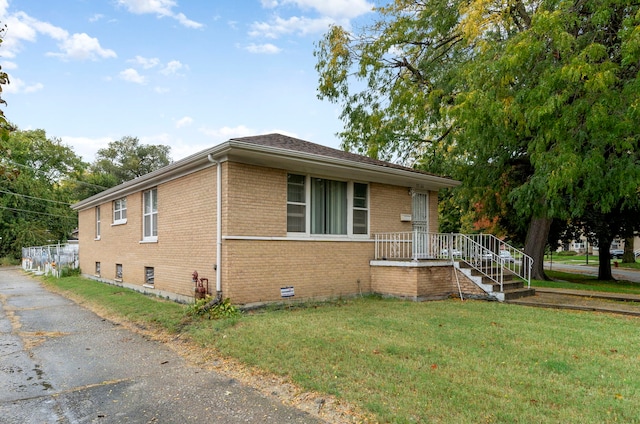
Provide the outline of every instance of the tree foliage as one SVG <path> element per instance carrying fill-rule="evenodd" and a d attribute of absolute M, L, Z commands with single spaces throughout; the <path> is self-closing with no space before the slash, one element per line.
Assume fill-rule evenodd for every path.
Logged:
<path fill-rule="evenodd" d="M 16 130 L 11 132 L 5 141 L 6 148 L 11 151 L 11 158 L 4 158 L 4 163 L 12 170 L 10 178 L 0 178 L 0 252 L 0 256 L 20 257 L 22 247 L 54 243 L 66 240 L 77 225 L 77 214 L 68 207 L 74 199 L 66 187 L 65 180 L 68 176 L 78 173 L 87 166 L 69 147 L 62 144 L 60 140 L 48 138 L 43 130 L 34 130 L 24 131 Z"/>
<path fill-rule="evenodd" d="M 526 249 L 534 258 L 539 268 L 533 272 L 537 278 L 543 276 L 542 261 L 544 248 L 553 218 L 586 222 L 585 216 L 609 217 L 612 212 L 637 208 L 640 182 L 640 149 L 637 126 L 640 103 L 640 5 L 627 0 L 472 1 L 398 0 L 387 7 L 379 8 L 377 21 L 355 33 L 333 26 L 316 48 L 320 97 L 341 104 L 345 129 L 341 134 L 344 146 L 377 157 L 416 160 L 422 165 L 449 164 L 448 173 L 464 181 L 460 190 L 468 205 L 479 205 L 488 219 L 497 216 L 512 235 L 526 238 Z M 609 227 L 606 238 L 623 230 Z"/>
<path fill-rule="evenodd" d="M 171 163 L 170 155 L 170 147 L 163 145 L 150 145 L 140 144 L 139 140 L 135 137 L 126 136 L 121 139 L 110 143 L 107 148 L 98 150 L 95 160 L 91 167 L 92 174 L 105 174 L 113 177 L 115 185 L 131 180 L 156 170 Z"/>

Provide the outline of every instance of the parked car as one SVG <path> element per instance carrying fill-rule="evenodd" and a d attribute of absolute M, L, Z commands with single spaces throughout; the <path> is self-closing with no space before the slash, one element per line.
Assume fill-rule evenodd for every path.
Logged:
<path fill-rule="evenodd" d="M 462 255 L 460 251 L 456 249 L 452 249 L 451 253 L 453 258 L 460 258 Z M 447 257 L 449 257 L 449 253 L 448 249 L 442 249 L 441 251 L 441 255 Z"/>
<path fill-rule="evenodd" d="M 611 249 L 610 251 L 610 255 L 612 259 L 622 259 L 622 258 L 624 254 L 624 250 L 622 249 Z"/>
<path fill-rule="evenodd" d="M 508 250 L 500 250 L 499 254 L 500 258 L 503 262 L 508 262 L 513 263 L 516 261 L 515 260 Z"/>

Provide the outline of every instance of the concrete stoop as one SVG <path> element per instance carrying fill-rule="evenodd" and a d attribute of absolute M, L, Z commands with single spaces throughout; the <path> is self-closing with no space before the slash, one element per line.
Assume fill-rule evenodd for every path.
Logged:
<path fill-rule="evenodd" d="M 535 289 L 531 288 L 526 288 L 523 281 L 515 278 L 514 274 L 504 273 L 503 280 L 502 291 L 500 291 L 500 285 L 491 279 L 483 275 L 473 268 L 467 268 L 456 262 L 455 266 L 464 276 L 483 290 L 489 297 L 502 302 L 506 300 L 512 300 L 535 295 Z"/>

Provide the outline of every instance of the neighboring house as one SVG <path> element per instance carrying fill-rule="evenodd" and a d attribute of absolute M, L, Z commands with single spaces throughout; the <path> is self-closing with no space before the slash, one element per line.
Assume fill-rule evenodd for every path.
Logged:
<path fill-rule="evenodd" d="M 454 180 L 277 134 L 233 139 L 81 201 L 72 207 L 79 212 L 80 264 L 84 275 L 183 301 L 193 300 L 194 294 L 193 271 L 208 279 L 210 294 L 220 291 L 236 305 L 278 301 L 287 298 L 301 299 L 334 297 L 374 292 L 418 298 L 421 294 L 413 289 L 399 292 L 372 270 L 376 233 L 423 231 L 435 233 L 438 227 L 437 190 L 458 185 Z M 444 272 L 448 294 L 452 293 L 452 272 Z"/>

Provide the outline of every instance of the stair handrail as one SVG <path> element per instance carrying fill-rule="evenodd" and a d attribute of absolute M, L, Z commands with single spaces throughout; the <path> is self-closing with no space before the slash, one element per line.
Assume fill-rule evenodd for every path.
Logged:
<path fill-rule="evenodd" d="M 504 275 L 502 267 L 498 263 L 498 256 L 487 247 L 478 242 L 468 235 L 458 233 L 452 235 L 458 252 L 459 258 L 482 275 L 495 283 L 500 285 L 500 291 L 503 291 L 503 287 Z"/>
<path fill-rule="evenodd" d="M 507 270 L 526 282 L 528 288 L 530 288 L 533 259 L 525 253 L 491 234 L 478 234 L 470 235 L 458 234 L 462 239 L 481 246 L 472 253 L 479 253 L 484 256 L 485 260 L 490 262 L 489 270 L 493 272 L 494 266 L 502 270 L 500 274 L 503 276 L 505 270 Z M 502 292 L 502 276 L 500 283 Z"/>

